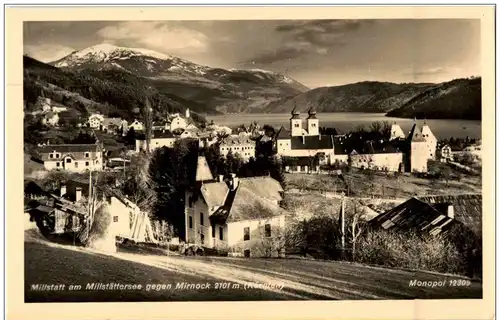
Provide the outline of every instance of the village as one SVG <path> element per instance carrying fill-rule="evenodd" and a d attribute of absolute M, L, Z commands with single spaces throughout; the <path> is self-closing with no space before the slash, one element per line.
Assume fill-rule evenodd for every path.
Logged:
<path fill-rule="evenodd" d="M 452 151 L 449 145 L 438 146 L 438 141 L 425 121 L 422 127 L 415 122 L 410 132 L 406 135 L 397 124 L 374 124 L 371 131 L 332 135 L 320 134 L 320 121 L 314 109 L 310 108 L 304 120 L 296 107 L 291 114 L 289 128 L 260 127 L 257 123 L 233 129 L 208 122 L 201 130 L 191 118 L 188 108 L 185 114 L 173 113 L 165 123 L 153 123 L 148 130 L 143 122 L 137 120 L 130 122 L 93 113 L 80 127 L 93 132 L 103 132 L 126 136 L 133 130 L 135 145 L 125 152 L 110 151 L 97 138 L 94 143 L 60 144 L 45 143 L 38 146 L 39 160 L 44 167 L 30 176 L 49 174 L 55 171 L 78 174 L 65 181 L 59 180 L 48 189 L 41 187 L 34 178 L 25 180 L 26 211 L 44 233 L 60 235 L 69 233 L 84 240 L 89 237 L 98 203 L 107 205 L 110 217 L 109 228 L 106 232 L 107 245 L 113 248 L 127 243 L 165 245 L 167 237 L 170 248 L 180 247 L 179 252 L 193 255 L 214 252 L 220 255 L 251 257 L 284 257 L 295 254 L 311 255 L 305 245 L 298 243 L 291 247 L 287 235 L 290 222 L 298 209 L 290 204 L 310 197 L 312 204 L 331 201 L 325 209 L 340 217 L 338 231 L 340 241 L 335 254 L 322 252 L 317 255 L 337 259 L 353 250 L 354 236 L 368 226 L 390 230 L 413 230 L 434 235 L 446 232 L 455 225 L 464 225 L 463 219 L 470 219 L 469 204 L 480 214 L 480 183 L 474 189 L 466 185 L 478 170 L 456 162 L 464 155 L 477 165 L 481 160 L 480 141 L 459 151 Z M 147 155 L 162 149 L 172 149 L 183 141 L 197 146 L 187 185 L 182 194 L 183 216 L 177 220 L 175 232 L 160 231 L 172 222 L 159 221 L 126 194 L 116 180 L 114 186 L 102 189 L 97 177 L 103 172 L 120 177 L 138 154 Z M 216 151 L 221 159 L 237 161 L 239 167 L 255 163 L 256 158 L 275 158 L 275 166 L 261 174 L 238 176 L 238 169 L 221 174 L 213 172 L 206 155 L 208 149 Z M 428 182 L 428 190 L 417 184 L 419 179 Z M 415 210 L 428 212 L 425 216 L 420 213 L 418 220 L 414 219 Z M 414 179 L 415 190 L 405 190 Z M 451 171 L 461 171 L 455 179 Z M 429 168 L 429 163 L 442 169 Z M 318 218 L 310 214 L 308 219 Z"/>

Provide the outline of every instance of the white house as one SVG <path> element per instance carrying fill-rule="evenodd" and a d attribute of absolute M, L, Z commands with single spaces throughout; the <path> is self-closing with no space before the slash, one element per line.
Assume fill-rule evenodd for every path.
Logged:
<path fill-rule="evenodd" d="M 66 170 L 74 172 L 84 172 L 88 170 L 103 170 L 103 147 L 97 143 L 95 144 L 70 144 L 50 145 L 40 146 L 38 150 L 45 167 L 48 170 L 58 169 L 61 170 Z"/>
<path fill-rule="evenodd" d="M 151 138 L 150 143 L 150 152 L 158 148 L 164 147 L 173 148 L 175 143 L 177 139 L 171 131 L 163 130 L 159 131 L 154 131 Z M 146 140 L 144 134 L 136 138 L 136 149 L 135 147 L 136 152 L 142 151 L 146 151 L 147 145 Z"/>
<path fill-rule="evenodd" d="M 96 113 L 94 113 L 90 115 L 88 119 L 88 124 L 90 128 L 94 128 L 99 129 L 102 125 L 104 121 L 104 116 L 100 114 Z"/>
<path fill-rule="evenodd" d="M 150 220 L 147 213 L 141 211 L 139 207 L 134 203 L 116 192 L 112 192 L 112 194 L 107 197 L 107 201 L 109 208 L 109 212 L 111 216 L 110 231 L 114 236 L 130 239 L 140 242 L 156 242 Z"/>
<path fill-rule="evenodd" d="M 448 145 L 444 145 L 441 149 L 441 154 L 440 161 L 443 162 L 452 161 L 453 159 L 453 153 L 451 147 Z"/>
<path fill-rule="evenodd" d="M 238 178 L 233 174 L 225 180 L 221 177 L 214 179 L 204 157 L 199 157 L 197 166 L 196 179 L 197 184 L 190 190 L 186 191 L 185 200 L 185 242 L 197 244 L 212 248 L 226 249 L 233 255 L 252 257 L 269 256 L 276 256 L 282 253 L 284 237 L 286 211 L 279 206 L 283 190 L 278 181 L 268 177 Z"/>
<path fill-rule="evenodd" d="M 226 157 L 230 151 L 234 155 L 238 154 L 244 161 L 248 161 L 251 157 L 255 157 L 255 142 L 248 135 L 244 134 L 237 135 L 233 135 L 223 138 L 220 142 L 219 149 L 222 156 Z"/>
<path fill-rule="evenodd" d="M 144 124 L 136 119 L 132 122 L 132 123 L 128 125 L 128 129 L 132 128 L 136 131 L 143 131 L 144 129 Z"/>

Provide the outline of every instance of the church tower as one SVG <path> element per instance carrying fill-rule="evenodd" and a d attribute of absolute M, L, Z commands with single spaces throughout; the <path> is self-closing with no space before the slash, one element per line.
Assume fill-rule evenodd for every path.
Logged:
<path fill-rule="evenodd" d="M 318 136 L 319 134 L 319 121 L 316 116 L 316 111 L 311 107 L 308 112 L 307 125 L 308 135 L 311 136 Z"/>
<path fill-rule="evenodd" d="M 294 136 L 302 136 L 302 120 L 300 117 L 300 113 L 295 106 L 293 110 L 292 111 L 292 116 L 290 120 L 291 135 Z"/>

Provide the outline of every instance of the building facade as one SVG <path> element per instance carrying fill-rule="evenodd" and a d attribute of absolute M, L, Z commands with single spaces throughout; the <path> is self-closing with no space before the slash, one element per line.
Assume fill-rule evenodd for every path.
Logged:
<path fill-rule="evenodd" d="M 294 109 L 290 121 L 290 131 L 287 131 L 283 126 L 279 131 L 276 137 L 275 146 L 277 154 L 283 157 L 312 157 L 319 156 L 321 164 L 330 163 L 332 158 L 335 153 L 334 146 L 334 137 L 330 135 L 321 135 L 319 132 L 319 121 L 313 108 L 308 111 L 305 128 L 303 128 L 303 122 L 300 116 L 300 112 Z"/>
<path fill-rule="evenodd" d="M 74 172 L 84 172 L 88 170 L 103 170 L 103 147 L 98 143 L 95 144 L 71 144 L 51 145 L 47 145 L 39 147 L 38 151 L 44 164 L 44 167 L 48 170 L 66 170 Z"/>
<path fill-rule="evenodd" d="M 164 130 L 160 131 L 155 131 L 152 133 L 152 137 L 150 141 L 150 152 L 158 148 L 166 147 L 169 148 L 173 148 L 175 143 L 177 139 L 171 131 Z M 142 151 L 146 151 L 147 147 L 146 139 L 144 135 L 143 135 L 136 138 L 136 146 L 135 151 L 138 152 Z"/>
<path fill-rule="evenodd" d="M 245 134 L 241 134 L 237 135 L 232 135 L 222 139 L 220 142 L 219 147 L 220 154 L 225 158 L 230 152 L 234 155 L 238 154 L 244 161 L 248 161 L 251 157 L 255 157 L 256 145 L 255 141 L 252 140 L 251 137 Z"/>
<path fill-rule="evenodd" d="M 279 205 L 282 198 L 283 189 L 277 181 L 269 177 L 238 178 L 234 174 L 226 178 L 220 177 L 214 179 L 204 157 L 199 157 L 196 171 L 196 185 L 190 190 L 186 191 L 185 198 L 185 241 L 207 247 L 227 250 L 231 255 L 253 257 L 278 255 L 282 240 L 283 242 L 286 212 Z"/>

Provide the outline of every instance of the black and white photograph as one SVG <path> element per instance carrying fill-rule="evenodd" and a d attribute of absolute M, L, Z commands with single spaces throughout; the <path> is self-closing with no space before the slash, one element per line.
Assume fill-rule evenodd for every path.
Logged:
<path fill-rule="evenodd" d="M 482 54 L 481 19 L 464 18 L 260 19 L 200 20 L 69 20 L 24 21 L 22 25 L 24 214 L 24 264 L 17 271 L 24 274 L 24 303 L 221 301 L 483 299 L 483 151 Z"/>

